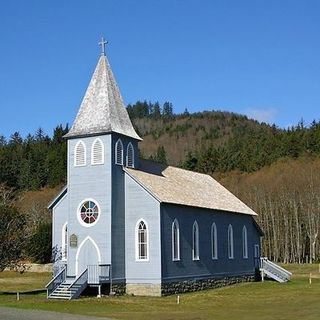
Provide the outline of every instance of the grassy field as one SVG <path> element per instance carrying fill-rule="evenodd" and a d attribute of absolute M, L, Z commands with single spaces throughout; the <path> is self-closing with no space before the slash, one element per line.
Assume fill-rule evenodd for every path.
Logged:
<path fill-rule="evenodd" d="M 263 283 L 249 283 L 236 285 L 224 288 L 180 295 L 180 304 L 176 305 L 176 296 L 172 296 L 160 298 L 121 296 L 123 297 L 85 298 L 69 301 L 57 301 L 47 300 L 45 294 L 31 295 L 21 295 L 20 301 L 16 301 L 14 296 L 0 295 L 0 305 L 21 308 L 51 310 L 86 315 L 111 317 L 117 319 L 141 319 L 145 318 L 152 319 L 229 319 L 246 320 L 257 319 L 262 320 L 266 319 L 270 320 L 285 319 L 295 320 L 320 319 L 320 274 L 318 265 L 286 265 L 285 267 L 294 273 L 293 279 L 289 283 L 281 284 L 271 281 L 267 281 Z M 24 291 L 27 282 L 34 288 L 38 288 L 48 280 L 48 274 L 20 274 L 0 273 L 0 291 Z M 309 272 L 313 274 L 312 285 L 309 284 Z"/>
<path fill-rule="evenodd" d="M 39 289 L 43 289 L 45 285 L 49 282 L 52 277 L 52 273 L 41 273 L 27 272 L 20 274 L 19 272 L 9 271 L 7 272 L 0 272 L 0 291 L 15 292 L 19 291 L 20 292 L 35 290 Z M 0 302 L 1 304 L 1 299 Z"/>

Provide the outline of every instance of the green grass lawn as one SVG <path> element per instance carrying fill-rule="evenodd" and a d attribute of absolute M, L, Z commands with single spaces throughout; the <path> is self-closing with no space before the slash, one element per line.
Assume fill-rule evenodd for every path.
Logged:
<path fill-rule="evenodd" d="M 7 271 L 5 272 L 0 272 L 0 291 L 15 292 L 19 291 L 20 292 L 35 290 L 40 289 L 44 289 L 44 286 L 50 281 L 52 277 L 52 273 L 40 273 L 28 272 L 22 273 L 11 271 Z"/>
<path fill-rule="evenodd" d="M 282 284 L 271 281 L 267 281 L 263 283 L 246 283 L 218 289 L 180 295 L 180 304 L 176 305 L 176 296 L 158 298 L 148 297 L 134 297 L 130 296 L 95 298 L 85 298 L 69 301 L 63 301 L 47 300 L 45 294 L 31 295 L 21 295 L 20 301 L 16 301 L 14 296 L 0 295 L 0 305 L 23 308 L 48 310 L 96 316 L 104 316 L 119 319 L 188 319 L 231 319 L 244 320 L 257 319 L 261 320 L 268 319 L 272 320 L 281 319 L 295 320 L 320 319 L 320 277 L 318 265 L 286 265 L 285 267 L 294 273 L 292 281 Z M 34 279 L 33 287 L 37 287 L 41 278 L 44 284 L 48 275 L 32 275 L 28 274 L 22 275 L 17 275 L 18 281 L 14 276 L 9 276 L 5 273 L 0 273 L 0 281 L 4 279 L 10 288 L 17 291 L 26 286 L 20 280 L 24 278 Z M 310 286 L 308 277 L 311 271 L 314 278 Z M 0 291 L 4 291 L 2 287 L 3 282 L 0 283 Z M 10 284 L 10 278 L 16 284 Z"/>

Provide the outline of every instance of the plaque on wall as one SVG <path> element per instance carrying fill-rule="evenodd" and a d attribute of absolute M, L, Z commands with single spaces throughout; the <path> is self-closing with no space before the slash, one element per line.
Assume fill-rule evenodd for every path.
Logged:
<path fill-rule="evenodd" d="M 76 234 L 72 234 L 70 237 L 70 247 L 77 247 L 77 239 L 78 241 L 77 236 Z"/>

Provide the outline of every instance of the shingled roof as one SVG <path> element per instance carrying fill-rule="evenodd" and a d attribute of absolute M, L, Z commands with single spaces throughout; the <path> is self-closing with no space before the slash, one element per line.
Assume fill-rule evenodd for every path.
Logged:
<path fill-rule="evenodd" d="M 175 204 L 219 210 L 250 215 L 254 216 L 258 215 L 234 195 L 209 175 L 198 173 L 170 166 L 158 166 L 151 162 L 141 160 L 140 169 L 124 168 L 125 172 L 152 194 L 156 198 L 161 202 Z"/>
<path fill-rule="evenodd" d="M 121 96 L 119 89 L 115 80 L 110 66 L 106 56 L 102 55 L 99 60 L 89 85 L 86 92 L 75 120 L 70 130 L 65 136 L 66 138 L 115 132 L 138 140 L 142 140 L 135 131 L 130 120 Z"/>

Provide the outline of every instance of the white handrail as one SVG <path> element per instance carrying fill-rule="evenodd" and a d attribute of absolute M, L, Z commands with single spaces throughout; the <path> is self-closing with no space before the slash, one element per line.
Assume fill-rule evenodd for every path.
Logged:
<path fill-rule="evenodd" d="M 293 275 L 292 274 L 292 273 L 278 265 L 273 262 L 269 260 L 265 257 L 263 257 L 262 259 L 261 257 L 262 264 L 265 263 L 267 265 L 271 266 L 276 269 L 288 275 L 289 276 Z"/>
<path fill-rule="evenodd" d="M 46 288 L 60 276 L 66 269 L 66 267 L 65 267 L 52 279 L 51 279 L 49 283 L 45 286 Z"/>
<path fill-rule="evenodd" d="M 290 276 L 293 274 L 287 270 L 276 264 L 271 261 L 267 260 L 267 264 L 271 265 L 276 269 L 280 271 L 281 271 L 289 276 Z"/>
<path fill-rule="evenodd" d="M 265 257 L 261 257 L 260 262 L 261 260 L 261 264 L 260 264 L 262 273 L 263 272 L 269 272 L 275 275 L 283 278 L 287 280 L 289 280 L 292 275 L 292 273 L 285 269 L 272 262 Z"/>
<path fill-rule="evenodd" d="M 83 274 L 87 272 L 87 269 L 85 269 L 73 282 L 69 285 L 67 289 L 69 290 L 83 275 Z"/>

